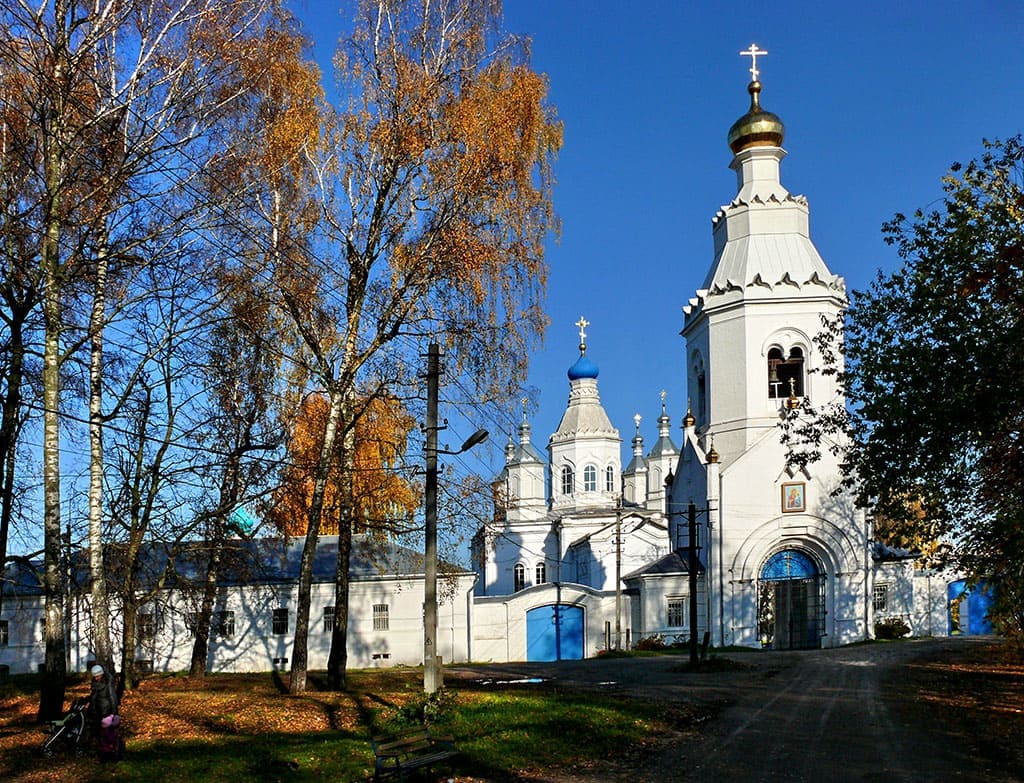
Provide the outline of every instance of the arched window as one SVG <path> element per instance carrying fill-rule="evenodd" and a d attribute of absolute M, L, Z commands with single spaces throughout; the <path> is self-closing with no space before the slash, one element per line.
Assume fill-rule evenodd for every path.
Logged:
<path fill-rule="evenodd" d="M 615 492 L 614 479 L 614 467 L 610 465 L 606 467 L 605 476 L 605 491 L 611 493 Z"/>
<path fill-rule="evenodd" d="M 566 465 L 561 468 L 561 487 L 563 495 L 572 495 L 574 491 L 574 472 L 572 466 Z"/>
<path fill-rule="evenodd" d="M 595 492 L 597 489 L 597 471 L 595 466 L 591 465 L 587 465 L 584 469 L 584 491 L 591 492 Z"/>
<path fill-rule="evenodd" d="M 517 563 L 514 568 L 514 592 L 521 591 L 525 586 L 525 567 L 522 563 Z"/>
<path fill-rule="evenodd" d="M 535 584 L 542 584 L 546 582 L 546 563 L 543 561 L 537 563 L 535 570 Z"/>
<path fill-rule="evenodd" d="M 692 376 L 694 383 L 695 401 L 695 408 L 691 409 L 698 425 L 706 423 L 708 419 L 706 373 L 703 359 L 699 352 L 694 352 L 692 360 Z"/>
<path fill-rule="evenodd" d="M 769 399 L 782 399 L 787 398 L 792 394 L 797 397 L 804 397 L 804 355 L 801 347 L 792 347 L 787 358 L 783 353 L 782 349 L 778 347 L 773 347 L 769 350 L 767 359 Z"/>

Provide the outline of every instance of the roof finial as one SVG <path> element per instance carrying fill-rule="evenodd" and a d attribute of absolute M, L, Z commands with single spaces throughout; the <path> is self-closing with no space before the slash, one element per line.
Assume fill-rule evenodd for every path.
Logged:
<path fill-rule="evenodd" d="M 742 56 L 750 56 L 752 61 L 750 71 L 753 83 L 758 81 L 759 72 L 756 66 L 756 57 L 768 54 L 767 50 L 763 50 L 759 49 L 756 43 L 752 43 L 749 49 L 738 52 Z"/>
<path fill-rule="evenodd" d="M 665 401 L 667 397 L 667 393 L 664 389 L 660 391 L 660 396 L 662 408 L 662 412 L 664 415 L 666 408 Z"/>
<path fill-rule="evenodd" d="M 640 428 L 640 423 L 643 417 L 638 413 L 636 413 L 633 418 L 635 423 L 636 433 L 639 434 Z"/>
<path fill-rule="evenodd" d="M 714 447 L 714 440 L 713 435 L 710 438 L 710 448 L 706 455 L 706 460 L 707 464 L 714 464 L 719 462 L 720 456 Z"/>
<path fill-rule="evenodd" d="M 590 322 L 588 321 L 581 315 L 580 319 L 574 324 L 579 327 L 580 344 L 579 348 L 581 355 L 585 353 L 586 347 L 585 339 L 587 335 L 586 336 L 585 328 L 590 325 Z"/>
<path fill-rule="evenodd" d="M 687 405 L 687 410 L 683 420 L 683 428 L 687 429 L 695 426 L 696 421 L 692 413 L 690 397 L 688 398 Z"/>
<path fill-rule="evenodd" d="M 522 407 L 522 422 L 527 424 L 527 414 L 528 398 L 524 396 L 520 400 Z"/>

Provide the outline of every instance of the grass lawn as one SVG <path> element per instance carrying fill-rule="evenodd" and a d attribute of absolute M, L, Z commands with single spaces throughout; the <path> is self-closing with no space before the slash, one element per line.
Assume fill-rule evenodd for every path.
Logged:
<path fill-rule="evenodd" d="M 37 683 L 34 677 L 16 677 L 0 688 L 0 780 L 10 783 L 42 781 L 118 781 L 146 783 L 331 781 L 337 783 L 370 779 L 374 767 L 369 735 L 419 724 L 423 716 L 422 672 L 417 668 L 349 672 L 349 690 L 341 694 L 320 689 L 317 675 L 310 675 L 310 690 L 300 697 L 287 696 L 277 675 L 212 675 L 200 684 L 175 676 L 152 677 L 124 698 L 121 711 L 128 753 L 116 764 L 99 764 L 91 752 L 80 758 L 61 752 L 47 760 L 38 751 L 44 736 L 35 722 Z M 590 760 L 626 754 L 671 725 L 678 727 L 691 717 L 684 707 L 668 711 L 663 706 L 593 694 L 564 692 L 548 684 L 512 685 L 444 690 L 431 726 L 439 733 L 454 736 L 462 753 L 451 769 L 458 780 L 511 780 L 523 772 L 548 767 L 585 766 Z M 89 690 L 81 680 L 68 688 L 67 701 Z"/>

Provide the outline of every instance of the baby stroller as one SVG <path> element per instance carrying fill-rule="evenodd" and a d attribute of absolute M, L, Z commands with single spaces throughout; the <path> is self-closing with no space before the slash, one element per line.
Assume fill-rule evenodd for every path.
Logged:
<path fill-rule="evenodd" d="M 86 729 L 87 712 L 89 703 L 89 698 L 77 698 L 73 703 L 69 711 L 60 719 L 47 722 L 43 730 L 48 735 L 41 745 L 41 751 L 44 756 L 49 757 L 53 755 L 57 748 L 72 750 L 79 756 L 83 751 L 80 744 Z"/>

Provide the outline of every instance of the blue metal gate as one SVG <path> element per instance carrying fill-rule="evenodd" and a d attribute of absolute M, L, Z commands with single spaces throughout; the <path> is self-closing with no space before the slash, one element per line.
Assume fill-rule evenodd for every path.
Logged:
<path fill-rule="evenodd" d="M 759 609 L 758 615 L 759 633 L 762 646 L 773 649 L 812 649 L 819 648 L 825 628 L 825 612 L 824 579 L 814 561 L 806 553 L 796 550 L 783 550 L 772 555 L 763 566 L 758 583 Z"/>
<path fill-rule="evenodd" d="M 529 610 L 526 614 L 527 628 L 527 661 L 538 662 L 561 660 L 577 660 L 583 658 L 583 608 L 579 606 L 561 605 L 547 605 Z"/>

